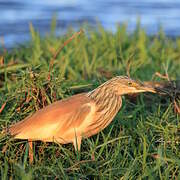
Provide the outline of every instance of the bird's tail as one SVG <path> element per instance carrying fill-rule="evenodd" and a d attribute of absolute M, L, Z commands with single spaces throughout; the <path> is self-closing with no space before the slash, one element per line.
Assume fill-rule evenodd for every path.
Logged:
<path fill-rule="evenodd" d="M 8 133 L 9 135 L 9 129 L 7 128 L 3 128 L 1 132 L 0 130 L 0 139 L 1 139 L 7 135 Z"/>

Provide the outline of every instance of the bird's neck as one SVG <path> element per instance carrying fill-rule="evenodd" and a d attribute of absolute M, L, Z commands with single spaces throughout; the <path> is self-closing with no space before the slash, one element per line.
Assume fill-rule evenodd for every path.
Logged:
<path fill-rule="evenodd" d="M 101 128 L 101 130 L 108 126 L 108 125 L 113 119 L 119 110 L 121 106 L 122 102 L 121 96 L 119 95 L 114 91 L 112 89 L 105 86 L 99 86 L 99 87 L 92 91 L 88 93 L 87 92 L 87 96 L 93 100 L 96 105 L 96 118 L 94 122 L 89 126 L 89 132 L 91 132 L 91 134 L 96 134 Z"/>
<path fill-rule="evenodd" d="M 99 109 L 104 109 L 106 111 L 110 111 L 108 112 L 114 111 L 116 114 L 117 112 L 121 106 L 122 102 L 121 96 L 116 93 L 116 91 L 107 84 L 108 85 L 104 84 L 91 91 L 86 95 L 89 97 L 93 100 Z"/>

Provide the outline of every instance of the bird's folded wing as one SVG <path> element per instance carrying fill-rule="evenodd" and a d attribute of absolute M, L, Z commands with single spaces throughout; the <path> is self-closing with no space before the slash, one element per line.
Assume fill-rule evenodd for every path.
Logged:
<path fill-rule="evenodd" d="M 91 109 L 89 100 L 84 94 L 80 94 L 72 97 L 68 99 L 54 103 L 41 110 L 37 111 L 33 116 L 29 117 L 24 120 L 17 123 L 13 125 L 9 128 L 9 131 L 12 136 L 13 134 L 15 138 L 24 139 L 38 139 L 36 140 L 46 139 L 53 136 L 58 132 L 61 131 L 62 133 L 66 131 L 67 129 L 77 127 L 85 120 L 86 116 L 90 113 Z"/>

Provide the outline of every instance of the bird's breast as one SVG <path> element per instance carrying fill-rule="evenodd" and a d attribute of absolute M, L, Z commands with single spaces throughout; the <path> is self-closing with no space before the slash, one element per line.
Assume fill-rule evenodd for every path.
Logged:
<path fill-rule="evenodd" d="M 89 137 L 95 134 L 96 134 L 102 130 L 109 125 L 119 110 L 121 106 L 122 102 L 121 96 L 116 98 L 111 98 L 107 101 L 103 101 L 109 103 L 105 103 L 102 105 L 96 105 L 96 109 L 92 120 L 88 127 L 87 126 L 86 132 L 86 136 Z"/>

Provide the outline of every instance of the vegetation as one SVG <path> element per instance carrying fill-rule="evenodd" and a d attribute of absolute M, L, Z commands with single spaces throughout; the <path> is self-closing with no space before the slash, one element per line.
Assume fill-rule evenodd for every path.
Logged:
<path fill-rule="evenodd" d="M 72 36 L 73 32 L 71 29 L 63 36 L 59 37 L 54 36 L 55 25 L 55 21 L 52 22 L 52 32 L 45 37 L 41 38 L 31 25 L 30 27 L 32 39 L 28 44 L 11 50 L 2 49 L 0 59 L 0 131 L 14 122 L 21 120 L 39 109 L 55 101 L 83 91 L 89 91 L 111 77 L 117 75 L 126 75 L 127 69 L 133 79 L 139 79 L 143 81 L 155 79 L 160 82 L 161 78 L 153 75 L 157 72 L 162 74 L 167 73 L 171 79 L 177 79 L 180 71 L 180 38 L 173 39 L 166 37 L 162 31 L 153 36 L 148 36 L 144 30 L 138 26 L 136 30 L 131 34 L 126 31 L 126 25 L 119 26 L 115 33 L 105 31 L 100 25 L 96 31 L 89 28 L 83 33 L 81 32 L 67 43 L 67 40 Z M 164 98 L 153 94 L 142 94 L 135 100 L 131 100 L 127 98 L 123 98 L 123 106 L 112 123 L 104 130 L 98 134 L 88 139 L 83 140 L 81 152 L 76 152 L 71 144 L 65 145 L 50 143 L 36 142 L 35 151 L 35 162 L 31 166 L 28 161 L 28 146 L 27 141 L 18 140 L 14 140 L 10 137 L 0 134 L 0 170 L 2 179 L 30 179 L 34 178 L 39 179 L 93 179 L 145 179 L 149 178 L 154 179 L 180 179 L 180 146 L 179 142 L 180 116 L 173 111 L 173 105 L 168 97 Z M 56 56 L 57 48 L 60 52 Z M 90 159 L 94 154 L 94 160 Z"/>

